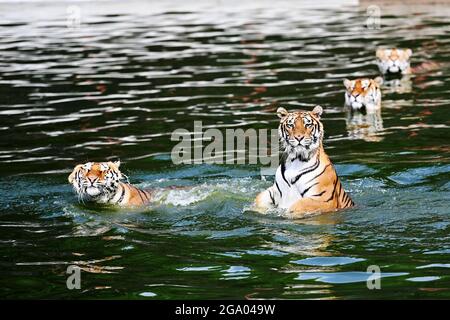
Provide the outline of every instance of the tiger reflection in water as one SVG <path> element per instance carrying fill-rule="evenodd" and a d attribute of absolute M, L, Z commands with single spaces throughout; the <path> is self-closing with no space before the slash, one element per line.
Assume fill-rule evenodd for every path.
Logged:
<path fill-rule="evenodd" d="M 383 136 L 379 134 L 383 129 L 383 122 L 381 114 L 381 109 L 374 110 L 369 112 L 359 112 L 352 109 L 346 106 L 346 126 L 348 134 L 351 139 L 361 139 L 370 142 L 379 142 L 383 140 Z"/>

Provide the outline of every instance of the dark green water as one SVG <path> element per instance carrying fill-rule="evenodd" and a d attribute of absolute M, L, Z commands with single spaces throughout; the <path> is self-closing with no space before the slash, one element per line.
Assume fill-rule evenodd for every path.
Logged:
<path fill-rule="evenodd" d="M 218 298 L 346 299 L 363 298 L 450 298 L 450 218 L 449 72 L 450 29 L 448 22 L 449 8 L 425 8 L 406 14 L 382 11 L 381 30 L 365 29 L 365 7 L 335 5 L 319 8 L 284 3 L 276 7 L 260 3 L 251 6 L 202 3 L 194 6 L 176 2 L 156 6 L 139 2 L 98 4 L 94 2 L 80 4 L 83 22 L 79 28 L 66 28 L 66 4 L 0 4 L 0 271 L 0 298 L 114 298 L 177 299 Z M 169 140 L 172 131 L 179 128 L 193 129 L 193 120 L 202 120 L 204 125 L 219 128 L 276 128 L 276 106 L 311 109 L 316 103 L 324 106 L 325 147 L 358 207 L 347 211 L 304 220 L 292 220 L 274 215 L 262 216 L 248 210 L 256 194 L 272 183 L 261 180 L 258 165 L 173 165 L 169 154 L 175 142 Z M 75 163 L 121 158 L 123 171 L 140 187 L 189 186 L 193 189 L 172 191 L 161 204 L 137 212 L 80 206 L 66 179 Z M 414 51 L 413 65 L 430 60 L 444 64 L 441 70 L 414 77 L 401 88 L 383 88 L 382 114 L 374 122 L 362 117 L 351 118 L 344 109 L 343 77 L 377 76 L 373 53 L 378 45 L 409 47 Z M 80 291 L 66 289 L 66 267 L 74 264 L 82 267 Z M 368 290 L 366 269 L 369 265 L 378 265 L 382 271 L 381 290 Z"/>

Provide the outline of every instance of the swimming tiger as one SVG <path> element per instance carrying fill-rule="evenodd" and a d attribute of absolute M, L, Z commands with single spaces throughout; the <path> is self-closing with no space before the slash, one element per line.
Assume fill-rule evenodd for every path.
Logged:
<path fill-rule="evenodd" d="M 378 48 L 376 51 L 377 62 L 380 72 L 385 75 L 390 74 L 403 74 L 401 75 L 411 74 L 410 59 L 412 55 L 412 50 L 408 48 L 409 49 L 387 48 Z"/>
<path fill-rule="evenodd" d="M 412 50 L 407 48 L 408 49 L 388 48 L 378 48 L 376 51 L 377 62 L 380 72 L 384 75 L 401 75 L 420 74 L 427 73 L 433 71 L 440 70 L 444 64 L 433 61 L 424 61 L 418 65 L 411 67 L 410 63 L 410 59 L 412 55 Z"/>
<path fill-rule="evenodd" d="M 283 151 L 281 164 L 277 169 L 275 177 L 275 184 L 256 196 L 255 203 L 256 210 L 276 207 L 287 209 L 296 217 L 302 217 L 310 213 L 325 212 L 351 207 L 355 204 L 350 197 L 344 190 L 333 165 L 324 150 L 322 142 L 324 133 L 323 126 L 320 120 L 323 110 L 321 106 L 317 106 L 311 111 L 305 111 L 289 112 L 281 107 L 276 111 L 280 121 L 278 132 Z"/>
<path fill-rule="evenodd" d="M 380 77 L 376 77 L 375 79 L 363 78 L 356 79 L 354 80 L 344 79 L 344 86 L 346 87 L 345 98 L 345 104 L 350 107 L 354 110 L 360 110 L 371 111 L 379 109 L 381 106 L 381 93 L 380 86 L 383 82 L 383 79 Z"/>
<path fill-rule="evenodd" d="M 77 165 L 67 179 L 73 186 L 75 191 L 82 202 L 92 202 L 104 204 L 111 204 L 123 206 L 137 206 L 149 203 L 152 198 L 152 192 L 148 190 L 142 190 L 128 183 L 120 182 L 127 177 L 119 171 L 120 161 L 114 162 L 89 162 Z"/>

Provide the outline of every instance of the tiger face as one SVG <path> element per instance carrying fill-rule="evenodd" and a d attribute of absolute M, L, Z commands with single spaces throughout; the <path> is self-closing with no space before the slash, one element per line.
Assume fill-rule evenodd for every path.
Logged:
<path fill-rule="evenodd" d="M 114 162 L 90 162 L 77 165 L 67 179 L 73 186 L 75 191 L 82 201 L 93 201 L 102 203 L 106 203 L 116 192 L 119 186 L 119 181 L 125 176 L 119 171 L 120 161 Z"/>
<path fill-rule="evenodd" d="M 345 79 L 344 84 L 346 88 L 345 97 L 345 104 L 355 110 L 362 110 L 360 109 L 373 110 L 378 109 L 381 105 L 381 93 L 380 86 L 383 82 L 382 77 L 378 77 L 374 79 L 365 78 L 361 78 L 353 80 Z"/>
<path fill-rule="evenodd" d="M 382 74 L 402 74 L 402 75 L 411 73 L 410 62 L 410 58 L 412 55 L 412 49 L 399 49 L 395 48 L 387 49 L 379 48 L 376 52 L 377 62 L 379 69 Z"/>
<path fill-rule="evenodd" d="M 289 112 L 285 109 L 281 107 L 277 109 L 277 114 L 280 119 L 280 124 L 278 129 L 280 141 L 285 153 L 287 153 L 289 157 L 294 158 L 300 157 L 304 161 L 309 159 L 321 145 L 323 137 L 323 126 L 320 121 L 320 117 L 323 111 L 322 106 L 317 106 L 311 111 L 303 111 Z"/>

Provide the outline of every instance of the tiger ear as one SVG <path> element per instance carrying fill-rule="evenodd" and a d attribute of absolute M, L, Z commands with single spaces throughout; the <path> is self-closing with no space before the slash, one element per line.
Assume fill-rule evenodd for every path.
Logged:
<path fill-rule="evenodd" d="M 74 170 L 72 172 L 69 176 L 68 179 L 69 183 L 71 183 L 71 185 L 73 181 L 76 174 L 80 169 L 81 171 L 81 169 L 83 165 L 82 164 L 78 164 L 80 165 L 75 166 Z"/>
<path fill-rule="evenodd" d="M 279 107 L 277 110 L 277 115 L 279 118 L 283 118 L 287 116 L 289 112 L 284 108 L 283 107 Z"/>
<path fill-rule="evenodd" d="M 384 49 L 379 48 L 379 49 L 376 50 L 376 57 L 380 59 L 383 59 L 384 55 Z"/>
<path fill-rule="evenodd" d="M 317 105 L 317 107 L 316 105 L 312 111 L 313 115 L 317 117 L 319 120 L 323 112 L 323 108 L 319 105 Z"/>
<path fill-rule="evenodd" d="M 383 78 L 379 76 L 374 79 L 374 80 L 378 85 L 382 85 L 384 80 L 383 79 Z"/>
<path fill-rule="evenodd" d="M 405 52 L 408 57 L 408 58 L 412 56 L 413 53 L 411 49 L 409 49 L 409 48 L 405 50 Z"/>
<path fill-rule="evenodd" d="M 110 161 L 108 162 L 108 166 L 118 174 L 118 178 L 121 179 L 123 178 L 123 174 L 122 173 L 119 169 L 120 164 L 121 164 L 120 160 L 119 160 L 112 162 Z"/>
<path fill-rule="evenodd" d="M 350 80 L 346 78 L 347 79 L 344 79 L 343 83 L 346 88 L 350 88 L 351 86 L 351 82 L 352 84 L 351 80 Z"/>
<path fill-rule="evenodd" d="M 118 170 L 120 166 L 121 163 L 120 160 L 119 160 L 112 162 L 113 161 L 109 161 L 108 164 L 108 165 L 114 169 Z"/>

